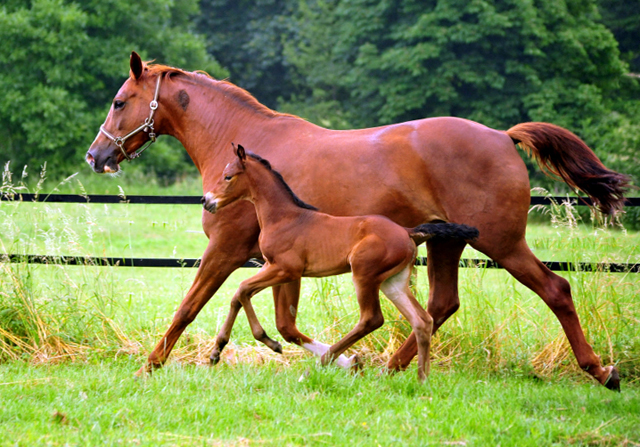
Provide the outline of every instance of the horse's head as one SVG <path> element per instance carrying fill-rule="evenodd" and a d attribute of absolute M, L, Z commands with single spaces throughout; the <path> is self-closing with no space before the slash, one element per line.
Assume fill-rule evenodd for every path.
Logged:
<path fill-rule="evenodd" d="M 246 169 L 247 159 L 245 149 L 240 145 L 236 148 L 234 145 L 234 152 L 237 157 L 230 163 L 225 168 L 221 177 L 214 187 L 212 191 L 207 192 L 202 199 L 202 204 L 207 211 L 214 213 L 223 207 L 240 199 L 248 198 L 250 193 L 247 176 L 243 175 Z"/>
<path fill-rule="evenodd" d="M 116 173 L 120 168 L 119 163 L 125 159 L 130 160 L 137 157 L 146 148 L 145 144 L 150 144 L 155 141 L 156 135 L 154 127 L 154 119 L 162 74 L 151 74 L 137 53 L 132 52 L 130 60 L 130 77 L 121 87 L 114 99 L 108 115 L 96 138 L 87 152 L 86 159 L 96 173 Z"/>

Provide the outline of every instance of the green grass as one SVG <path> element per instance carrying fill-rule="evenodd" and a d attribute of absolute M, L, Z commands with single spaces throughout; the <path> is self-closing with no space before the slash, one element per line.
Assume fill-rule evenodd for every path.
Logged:
<path fill-rule="evenodd" d="M 0 435 L 0 445 L 93 445 L 97 444 L 170 445 L 393 445 L 632 445 L 640 443 L 640 368 L 639 307 L 640 274 L 562 273 L 571 283 L 574 299 L 589 342 L 606 363 L 617 363 L 623 379 L 621 396 L 607 391 L 578 369 L 559 323 L 540 299 L 502 270 L 464 269 L 460 271 L 461 309 L 443 326 L 434 339 L 432 374 L 427 387 L 417 384 L 415 367 L 396 376 L 379 375 L 385 362 L 409 332 L 409 326 L 383 298 L 386 325 L 353 348 L 365 361 L 364 375 L 356 376 L 331 368 L 321 368 L 299 348 L 284 343 L 284 356 L 274 354 L 254 341 L 245 318 L 240 316 L 221 365 L 213 369 L 206 366 L 214 337 L 225 317 L 230 299 L 240 281 L 255 273 L 255 269 L 240 269 L 232 275 L 181 338 L 167 367 L 145 381 L 133 381 L 132 375 L 162 335 L 195 276 L 195 269 L 167 269 L 0 264 Z M 201 210 L 196 206 L 1 203 L 0 208 L 0 248 L 3 252 L 102 256 L 199 257 L 207 243 L 200 226 Z M 640 233 L 563 224 L 530 224 L 527 238 L 534 251 L 542 260 L 640 262 Z M 299 329 L 325 343 L 335 342 L 357 322 L 357 306 L 349 274 L 333 278 L 304 280 L 298 320 Z M 253 298 L 257 313 L 270 336 L 280 340 L 274 325 L 272 295 L 266 291 Z M 420 301 L 425 303 L 428 287 L 425 269 L 420 268 L 416 287 Z M 153 186 L 134 193 L 177 194 L 193 192 L 166 192 Z M 482 256 L 468 248 L 463 257 Z"/>
<path fill-rule="evenodd" d="M 123 358 L 88 363 L 32 367 L 22 363 L 0 364 L 0 389 L 4 403 L 0 408 L 2 445 L 364 445 L 455 445 L 488 446 L 591 445 L 635 445 L 640 439 L 640 390 L 636 387 L 619 395 L 592 384 L 577 384 L 567 380 L 552 384 L 507 374 L 479 374 L 471 370 L 457 371 L 435 369 L 426 386 L 417 385 L 413 372 L 389 376 L 368 369 L 363 375 L 353 375 L 331 368 L 319 368 L 309 359 L 286 367 L 275 363 L 209 368 L 175 364 L 157 372 L 150 379 L 135 381 L 130 372 L 138 365 L 134 359 Z"/>

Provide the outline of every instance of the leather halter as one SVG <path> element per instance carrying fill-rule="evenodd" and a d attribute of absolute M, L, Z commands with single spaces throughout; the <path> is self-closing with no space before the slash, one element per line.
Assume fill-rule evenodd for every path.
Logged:
<path fill-rule="evenodd" d="M 153 118 L 155 112 L 158 107 L 158 99 L 160 86 L 162 75 L 158 75 L 154 97 L 149 105 L 150 109 L 150 115 L 145 119 L 144 123 L 123 137 L 115 137 L 104 128 L 104 124 L 100 126 L 100 130 L 104 135 L 115 143 L 115 144 L 121 151 L 124 156 L 129 162 L 134 159 L 139 157 L 150 145 L 156 141 L 156 134 L 154 131 L 154 122 Z M 135 151 L 130 155 L 125 151 L 124 146 L 126 140 L 142 131 L 147 132 L 150 139 L 140 148 Z"/>

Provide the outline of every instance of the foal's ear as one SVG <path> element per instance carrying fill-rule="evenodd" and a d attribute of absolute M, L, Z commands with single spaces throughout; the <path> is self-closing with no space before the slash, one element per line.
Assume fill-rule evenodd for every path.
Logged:
<path fill-rule="evenodd" d="M 142 74 L 143 70 L 143 63 L 138 53 L 132 51 L 130 58 L 130 65 L 131 73 L 136 80 L 139 80 Z"/>
<path fill-rule="evenodd" d="M 246 152 L 243 146 L 239 144 L 236 150 L 236 154 L 240 160 L 240 161 L 244 162 L 246 159 Z"/>

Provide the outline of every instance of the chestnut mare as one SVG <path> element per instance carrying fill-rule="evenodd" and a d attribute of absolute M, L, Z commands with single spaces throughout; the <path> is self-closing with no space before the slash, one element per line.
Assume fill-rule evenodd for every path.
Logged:
<path fill-rule="evenodd" d="M 360 313 L 359 322 L 347 335 L 323 353 L 321 360 L 323 365 L 328 364 L 365 336 L 381 326 L 384 320 L 379 301 L 380 289 L 386 295 L 410 323 L 418 343 L 418 379 L 424 381 L 429 372 L 429 355 L 433 320 L 412 295 L 409 284 L 418 244 L 430 239 L 460 238 L 464 241 L 477 238 L 478 232 L 475 228 L 449 223 L 424 224 L 412 229 L 402 227 L 383 216 L 336 217 L 321 212 L 298 199 L 277 171 L 273 170 L 268 161 L 239 147 L 234 151 L 238 158 L 226 166 L 220 179 L 212 190 L 203 197 L 203 208 L 214 214 L 238 200 L 248 200 L 254 204 L 260 228 L 259 248 L 266 262 L 257 274 L 241 283 L 231 302 L 231 308 L 217 338 L 211 357 L 214 363 L 218 362 L 221 351 L 228 342 L 234 321 L 241 307 L 245 309 L 254 337 L 277 352 L 282 352 L 280 344 L 269 338 L 259 322 L 250 302 L 252 296 L 268 287 L 285 284 L 303 277 L 325 277 L 352 271 Z"/>
<path fill-rule="evenodd" d="M 211 191 L 225 167 L 234 157 L 228 148 L 234 140 L 255 148 L 275 166 L 303 200 L 334 216 L 381 214 L 407 228 L 426 222 L 455 222 L 477 227 L 481 236 L 470 245 L 495 261 L 542 298 L 561 322 L 580 367 L 610 389 L 619 389 L 619 374 L 613 366 L 603 367 L 583 333 L 567 281 L 546 268 L 532 253 L 524 240 L 531 193 L 527 170 L 517 150 L 517 144 L 537 159 L 541 168 L 591 197 L 602 212 L 611 214 L 622 207 L 629 178 L 607 169 L 585 143 L 568 130 L 546 123 L 523 123 L 501 132 L 468 120 L 448 117 L 426 119 L 368 129 L 340 131 L 324 129 L 297 117 L 271 111 L 245 91 L 229 83 L 212 79 L 204 74 L 144 63 L 132 52 L 129 77 L 118 92 L 103 126 L 85 157 L 96 173 L 117 172 L 121 161 L 130 157 L 151 138 L 148 133 L 173 135 L 182 143 L 203 177 L 203 191 Z M 254 208 L 248 201 L 238 201 L 215 214 L 203 211 L 203 226 L 209 241 L 194 281 L 176 313 L 169 328 L 138 373 L 142 374 L 162 365 L 181 334 L 229 275 L 252 257 L 259 257 L 258 238 L 260 231 Z M 436 331 L 458 308 L 458 263 L 466 242 L 462 240 L 427 240 L 429 291 L 428 308 Z M 301 281 L 273 287 L 277 328 L 286 341 L 304 345 L 314 341 L 298 331 L 295 324 Z M 389 361 L 390 369 L 404 369 L 418 352 L 413 333 Z"/>

